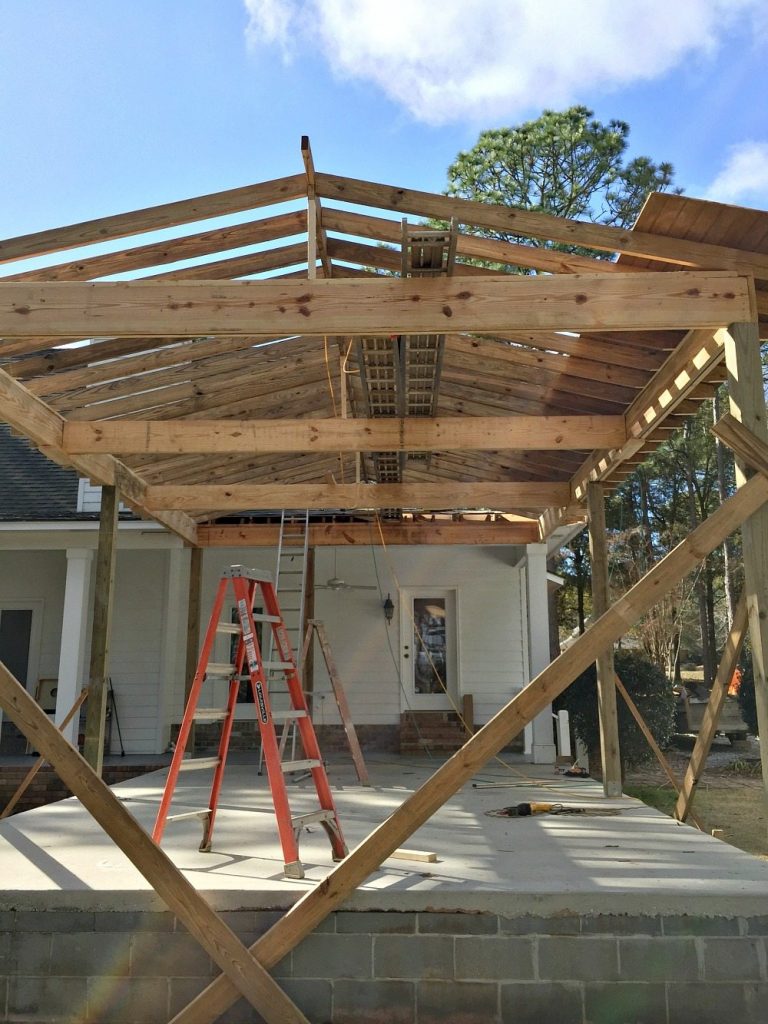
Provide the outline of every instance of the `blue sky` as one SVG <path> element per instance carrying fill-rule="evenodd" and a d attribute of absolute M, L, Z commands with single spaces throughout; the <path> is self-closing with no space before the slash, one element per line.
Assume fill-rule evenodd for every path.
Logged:
<path fill-rule="evenodd" d="M 4 237 L 228 188 L 301 171 L 300 136 L 309 133 L 318 169 L 436 191 L 444 187 L 446 169 L 459 150 L 471 147 L 481 129 L 533 119 L 544 109 L 584 103 L 601 119 L 620 118 L 631 124 L 631 154 L 672 161 L 685 192 L 768 209 L 768 4 L 759 0 L 493 0 L 115 0 L 0 0 L 0 116 L 3 125 L 0 236 Z"/>

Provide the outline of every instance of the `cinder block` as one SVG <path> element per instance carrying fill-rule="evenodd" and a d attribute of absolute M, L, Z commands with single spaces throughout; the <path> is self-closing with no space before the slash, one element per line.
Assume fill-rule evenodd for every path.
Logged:
<path fill-rule="evenodd" d="M 582 1024 L 583 1019 L 582 1002 L 582 984 L 573 982 L 551 982 L 544 984 L 536 982 L 517 982 L 500 985 L 501 1024 L 544 1024 L 544 1022 L 557 1022 L 557 1024 Z"/>
<path fill-rule="evenodd" d="M 332 1009 L 332 984 L 329 980 L 293 978 L 284 980 L 281 984 L 287 995 L 291 998 L 310 1021 L 330 1021 Z"/>
<path fill-rule="evenodd" d="M 372 960 L 371 937 L 361 935 L 311 934 L 293 952 L 293 964 L 292 973 L 294 978 L 359 978 L 363 979 L 372 977 Z"/>
<path fill-rule="evenodd" d="M 168 977 L 209 977 L 214 972 L 210 956 L 192 936 L 178 933 L 167 935 L 162 933 L 140 932 L 132 936 L 130 947 L 130 975 L 135 976 Z"/>
<path fill-rule="evenodd" d="M 663 934 L 667 936 L 682 935 L 704 936 L 708 935 L 723 936 L 735 936 L 741 934 L 739 918 L 709 917 L 681 915 L 662 917 Z"/>
<path fill-rule="evenodd" d="M 498 916 L 491 914 L 482 914 L 433 912 L 435 913 L 418 913 L 418 932 L 424 934 L 486 935 L 494 935 L 498 933 Z"/>
<path fill-rule="evenodd" d="M 454 978 L 454 938 L 447 936 L 432 936 L 384 935 L 374 937 L 373 946 L 374 976 L 378 978 L 427 980 Z"/>
<path fill-rule="evenodd" d="M 207 977 L 188 978 L 184 977 L 178 978 L 172 977 L 168 979 L 169 989 L 169 1019 L 177 1014 L 193 1000 L 210 983 L 211 979 Z"/>
<path fill-rule="evenodd" d="M 88 978 L 88 1020 L 102 1024 L 158 1024 L 167 1019 L 168 1007 L 168 982 L 166 978 L 150 978 L 110 979 L 107 985 L 102 977 Z"/>
<path fill-rule="evenodd" d="M 714 1022 L 739 1021 L 739 1024 L 763 1024 L 765 1017 L 757 1018 L 749 1015 L 750 1009 L 746 988 L 744 984 L 704 983 L 700 982 L 695 984 L 667 984 L 667 994 L 669 1021 L 675 1024 L 702 1024 L 702 1022 Z"/>
<path fill-rule="evenodd" d="M 217 1024 L 265 1024 L 262 1016 L 252 1007 L 248 1001 L 243 998 L 240 999 L 223 1014 L 217 1019 Z"/>
<path fill-rule="evenodd" d="M 263 911 L 239 910 L 221 912 L 219 916 L 223 919 L 230 929 L 243 941 L 250 940 L 251 942 L 271 928 L 283 915 L 278 911 Z M 178 922 L 177 931 L 186 932 L 187 930 L 182 923 Z"/>
<path fill-rule="evenodd" d="M 69 1022 L 83 1015 L 87 1004 L 87 978 L 39 978 L 19 976 L 9 979 L 7 1002 L 9 1020 L 22 1020 L 51 1022 L 64 1021 Z"/>
<path fill-rule="evenodd" d="M 340 912 L 335 915 L 337 933 L 403 934 L 411 934 L 415 933 L 417 915 L 412 912 Z"/>
<path fill-rule="evenodd" d="M 581 934 L 628 935 L 661 935 L 662 931 L 661 918 L 652 916 L 610 914 L 612 915 L 586 915 L 581 918 Z"/>
<path fill-rule="evenodd" d="M 50 975 L 52 939 L 50 933 L 32 932 L 27 934 L 21 933 L 15 933 L 9 949 L 8 960 L 11 973 L 23 976 L 45 976 Z M 61 973 L 57 968 L 53 973 Z"/>
<path fill-rule="evenodd" d="M 747 1007 L 747 1012 L 744 1024 L 764 1024 L 766 1017 L 766 1008 L 768 1005 L 768 984 L 761 983 L 759 984 L 745 984 L 744 988 Z"/>
<path fill-rule="evenodd" d="M 94 913 L 75 910 L 62 910 L 36 911 L 20 910 L 16 911 L 15 926 L 16 931 L 30 932 L 34 931 L 54 933 L 59 932 L 70 934 L 78 932 L 92 932 L 94 928 Z"/>
<path fill-rule="evenodd" d="M 678 938 L 644 937 L 623 937 L 619 941 L 620 972 L 622 980 L 649 982 L 676 981 L 696 981 L 700 976 L 700 971 L 695 941 L 693 938 Z"/>
<path fill-rule="evenodd" d="M 577 936 L 560 936 L 556 937 L 539 937 L 538 942 L 538 969 L 540 979 L 584 981 L 612 981 L 618 979 L 618 956 L 616 939 L 605 937 Z"/>
<path fill-rule="evenodd" d="M 499 926 L 501 933 L 505 933 L 517 935 L 575 935 L 580 933 L 580 921 L 578 916 L 570 915 L 551 917 L 545 917 L 534 915 L 524 915 L 517 917 L 507 918 L 499 917 Z"/>
<path fill-rule="evenodd" d="M 534 979 L 534 938 L 518 936 L 458 936 L 455 940 L 455 976 L 460 979 L 505 980 Z"/>
<path fill-rule="evenodd" d="M 15 930 L 16 924 L 16 911 L 10 910 L 0 911 L 0 934 L 6 934 Z"/>
<path fill-rule="evenodd" d="M 742 919 L 743 929 L 743 934 L 762 936 L 768 936 L 768 916 L 757 916 L 744 919 Z"/>
<path fill-rule="evenodd" d="M 709 937 L 703 940 L 704 952 L 704 978 L 709 981 L 757 981 L 766 979 L 764 939 L 743 937 L 737 938 L 719 938 Z"/>
<path fill-rule="evenodd" d="M 98 932 L 135 932 L 139 931 L 156 932 L 169 932 L 174 930 L 175 917 L 168 911 L 153 912 L 149 911 L 95 911 L 94 916 L 94 930 Z"/>
<path fill-rule="evenodd" d="M 412 1024 L 415 1020 L 415 986 L 413 982 L 399 981 L 362 981 L 340 980 L 333 983 L 333 1024 L 362 1024 L 369 1021 L 384 1024 Z"/>
<path fill-rule="evenodd" d="M 614 984 L 587 983 L 585 987 L 585 1019 L 591 1024 L 661 1024 L 667 1020 L 665 989 L 663 984 L 622 983 Z M 697 1024 L 718 1020 L 720 1018 L 703 1016 L 698 1019 Z M 670 1015 L 669 1020 L 675 1024 L 682 1024 L 682 1018 Z"/>
<path fill-rule="evenodd" d="M 131 937 L 129 933 L 88 933 L 69 934 L 54 933 L 51 951 L 51 973 L 63 976 L 102 976 L 119 977 L 129 974 L 130 946 Z"/>
<path fill-rule="evenodd" d="M 498 985 L 494 983 L 466 982 L 432 982 L 426 981 L 418 984 L 416 993 L 417 1007 L 417 1019 L 420 1024 L 450 1024 L 455 1021 L 464 1024 L 494 1024 L 499 1018 L 499 998 Z"/>

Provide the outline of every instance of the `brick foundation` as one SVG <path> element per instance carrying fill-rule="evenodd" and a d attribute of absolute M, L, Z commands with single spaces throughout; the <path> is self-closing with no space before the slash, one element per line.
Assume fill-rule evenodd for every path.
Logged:
<path fill-rule="evenodd" d="M 766 961 L 768 918 L 603 914 L 507 917 L 489 913 L 339 911 L 275 967 L 274 974 L 313 1024 L 540 1024 L 554 1020 L 561 1024 L 708 1024 L 733 1019 L 743 1024 L 763 1024 L 768 996 Z M 169 912 L 57 910 L 0 910 L 0 1021 L 72 1024 L 164 1024 L 219 972 Z M 239 910 L 222 914 L 243 940 L 250 943 L 279 917 L 279 911 Z M 242 1000 L 223 1017 L 231 1024 L 255 1024 L 262 1019 Z"/>
<path fill-rule="evenodd" d="M 14 813 L 45 805 L 71 796 L 70 791 L 50 766 L 44 766 L 37 774 L 29 787 L 15 808 Z M 26 765 L 0 766 L 0 810 L 7 804 L 35 762 L 37 757 L 30 756 Z M 104 781 L 111 785 L 157 770 L 167 762 L 163 761 L 155 763 L 116 765 L 105 766 L 103 770 Z"/>

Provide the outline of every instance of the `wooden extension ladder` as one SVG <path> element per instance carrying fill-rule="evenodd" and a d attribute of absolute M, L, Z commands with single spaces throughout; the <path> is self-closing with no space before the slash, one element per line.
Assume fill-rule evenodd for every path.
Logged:
<path fill-rule="evenodd" d="M 302 878 L 304 874 L 298 851 L 298 841 L 302 828 L 319 823 L 329 836 L 334 861 L 341 860 L 347 852 L 317 740 L 299 678 L 294 656 L 278 603 L 271 574 L 232 565 L 221 577 L 153 832 L 153 839 L 159 844 L 167 822 L 199 818 L 204 828 L 200 851 L 209 851 L 235 713 L 241 677 L 248 680 L 251 687 L 284 859 L 286 877 Z M 283 672 L 291 706 L 281 717 L 288 715 L 296 722 L 304 753 L 303 760 L 281 761 L 267 685 L 267 672 Z M 214 768 L 209 804 L 201 810 L 168 815 L 180 771 Z M 314 783 L 319 805 L 317 810 L 295 816 L 291 814 L 284 773 L 308 769 Z M 218 755 L 211 758 L 183 758 L 193 722 L 222 721 Z M 204 681 L 216 677 L 229 679 L 227 707 L 223 708 L 198 707 Z M 210 660 L 216 637 L 220 632 L 237 638 L 234 663 L 217 664 Z M 271 628 L 275 661 L 268 663 L 263 662 L 256 622 L 268 623 Z M 234 591 L 237 623 L 221 622 L 221 613 L 230 584 Z M 263 605 L 264 612 L 254 613 L 254 602 Z"/>

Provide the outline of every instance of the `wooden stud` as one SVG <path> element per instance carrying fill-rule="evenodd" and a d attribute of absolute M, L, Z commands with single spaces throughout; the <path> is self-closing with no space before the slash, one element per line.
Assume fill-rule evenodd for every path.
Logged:
<path fill-rule="evenodd" d="M 622 777 L 613 651 L 612 646 L 599 653 L 596 659 L 598 704 L 600 729 L 603 790 L 606 797 L 614 798 L 622 796 Z M 610 605 L 609 577 L 604 495 L 602 484 L 591 482 L 587 486 L 587 499 L 589 534 L 590 560 L 592 568 L 592 600 L 595 617 L 605 614 Z"/>
<path fill-rule="evenodd" d="M 21 338 L 43 335 L 69 339 L 95 336 L 164 336 L 301 334 L 309 330 L 317 334 L 441 334 L 450 331 L 539 330 L 628 330 L 676 328 L 685 323 L 692 328 L 716 328 L 752 316 L 752 280 L 729 272 L 701 271 L 670 274 L 575 275 L 522 277 L 513 275 L 475 279 L 429 278 L 358 280 L 276 281 L 206 282 L 0 283 L 0 337 Z"/>
<path fill-rule="evenodd" d="M 102 487 L 94 598 L 89 678 L 89 700 L 87 710 L 83 756 L 100 777 L 103 766 L 109 652 L 114 596 L 114 581 L 117 550 L 117 537 L 119 496 L 115 487 Z"/>
<path fill-rule="evenodd" d="M 674 811 L 675 818 L 683 822 L 692 815 L 691 808 L 699 781 L 703 772 L 727 695 L 728 687 L 736 668 L 746 632 L 748 621 L 746 598 L 743 593 L 734 614 L 734 619 L 722 655 L 708 701 L 678 796 Z"/>
<path fill-rule="evenodd" d="M 70 453 L 155 454 L 194 453 L 343 451 L 520 450 L 564 450 L 619 446 L 627 439 L 622 416 L 551 417 L 516 416 L 512 417 L 422 417 L 382 419 L 329 419 L 162 421 L 153 420 L 70 422 L 63 426 L 63 448 Z"/>
<path fill-rule="evenodd" d="M 381 523 L 386 545 L 450 545 L 454 544 L 471 545 L 487 544 L 498 545 L 536 543 L 539 536 L 536 520 L 485 522 L 455 522 L 439 520 L 422 522 Z M 279 533 L 279 525 L 212 526 L 200 525 L 198 529 L 198 542 L 203 547 L 275 547 Z M 310 545 L 314 547 L 348 545 L 367 546 L 380 543 L 378 532 L 370 523 L 337 523 L 315 524 L 310 526 Z"/>
<path fill-rule="evenodd" d="M 187 929 L 225 973 L 234 991 L 245 996 L 270 1024 L 309 1024 L 303 1015 L 168 857 L 151 839 L 110 789 L 71 745 L 64 739 L 45 713 L 0 661 L 0 706 L 21 730 L 36 750 L 53 766 L 59 777 L 150 884 Z"/>
<path fill-rule="evenodd" d="M 267 969 L 277 963 L 339 905 L 490 759 L 506 745 L 606 648 L 615 643 L 638 618 L 643 615 L 750 515 L 768 501 L 768 479 L 757 475 L 722 505 L 621 598 L 582 635 L 477 732 L 383 823 L 361 843 L 316 888 L 304 895 L 251 949 Z M 238 996 L 228 978 L 217 978 L 172 1020 L 172 1024 L 209 1024 L 225 1012 Z"/>

